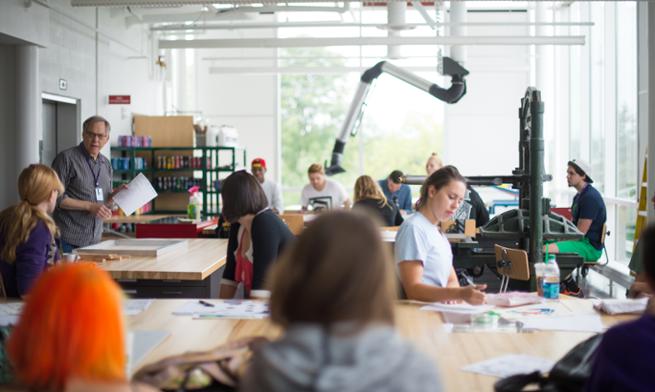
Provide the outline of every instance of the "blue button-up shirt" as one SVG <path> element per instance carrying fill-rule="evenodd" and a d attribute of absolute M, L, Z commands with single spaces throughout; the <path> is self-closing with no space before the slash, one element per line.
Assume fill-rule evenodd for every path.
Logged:
<path fill-rule="evenodd" d="M 391 202 L 395 203 L 398 207 L 400 209 L 410 212 L 412 211 L 412 200 L 411 191 L 410 187 L 406 184 L 402 184 L 398 191 L 391 193 L 387 185 L 387 179 L 383 179 L 378 181 L 379 184 L 386 198 Z"/>

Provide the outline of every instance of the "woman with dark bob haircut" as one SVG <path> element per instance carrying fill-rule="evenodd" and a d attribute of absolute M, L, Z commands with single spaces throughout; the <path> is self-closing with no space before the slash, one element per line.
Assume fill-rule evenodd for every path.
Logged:
<path fill-rule="evenodd" d="M 237 286 L 243 286 L 243 297 L 250 297 L 251 290 L 259 290 L 264 288 L 264 278 L 270 265 L 274 262 L 285 246 L 293 237 L 285 223 L 270 209 L 264 192 L 255 177 L 245 171 L 239 171 L 232 174 L 223 180 L 221 192 L 223 204 L 222 213 L 226 221 L 231 224 L 229 235 L 226 266 L 220 288 L 219 298 L 233 298 L 237 292 Z"/>

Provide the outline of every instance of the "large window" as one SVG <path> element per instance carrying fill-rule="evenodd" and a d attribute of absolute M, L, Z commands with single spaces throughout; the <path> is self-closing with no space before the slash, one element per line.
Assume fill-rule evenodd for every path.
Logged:
<path fill-rule="evenodd" d="M 634 234 L 638 180 L 637 99 L 637 60 L 636 1 L 619 2 L 577 2 L 555 8 L 555 21 L 568 22 L 591 21 L 593 26 L 573 26 L 570 34 L 586 36 L 585 46 L 569 48 L 569 57 L 571 84 L 569 89 L 558 91 L 557 94 L 567 94 L 571 104 L 570 112 L 569 149 L 570 156 L 586 159 L 590 162 L 595 186 L 604 196 L 608 212 L 607 226 L 611 233 L 605 242 L 611 259 L 626 262 L 631 256 Z M 570 190 L 567 194 L 569 200 L 573 195 Z"/>
<path fill-rule="evenodd" d="M 376 179 L 383 179 L 393 170 L 398 169 L 410 174 L 425 174 L 424 164 L 431 152 L 442 153 L 443 133 L 443 103 L 418 89 L 384 74 L 379 77 L 370 93 L 357 135 L 348 139 L 344 156 L 345 173 L 334 176 L 352 195 L 352 187 L 357 177 L 366 173 Z M 311 163 L 328 163 L 336 137 L 342 126 L 355 90 L 359 83 L 360 72 L 336 73 L 296 74 L 281 74 L 280 108 L 282 136 L 282 181 L 285 191 L 284 197 L 287 205 L 298 205 L 300 196 L 300 190 L 307 182 L 306 170 Z M 306 65 L 306 58 L 311 56 L 327 63 L 321 66 L 342 67 L 343 60 L 336 58 L 324 49 L 293 50 L 293 56 L 285 50 L 285 57 L 302 58 Z M 428 80 L 437 80 L 437 72 L 420 74 Z M 418 187 L 413 187 L 413 192 L 418 195 Z"/>
<path fill-rule="evenodd" d="M 616 72 L 617 93 L 616 98 L 616 192 L 618 198 L 635 201 L 638 196 L 639 165 L 638 158 L 637 115 L 637 55 L 636 2 L 621 2 L 616 4 L 616 55 L 617 59 Z M 632 242 L 634 235 L 636 216 L 636 207 L 631 206 L 619 210 L 617 217 L 617 258 L 624 256 L 627 261 L 632 251 Z"/>

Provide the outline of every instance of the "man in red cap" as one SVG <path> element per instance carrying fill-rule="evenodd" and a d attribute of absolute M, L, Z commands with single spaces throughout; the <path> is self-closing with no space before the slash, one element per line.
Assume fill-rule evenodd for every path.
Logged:
<path fill-rule="evenodd" d="M 283 204 L 280 187 L 276 183 L 265 178 L 265 174 L 267 170 L 266 161 L 262 158 L 254 158 L 251 163 L 251 171 L 253 175 L 258 181 L 262 187 L 267 198 L 269 206 L 274 212 L 279 213 L 283 211 Z"/>

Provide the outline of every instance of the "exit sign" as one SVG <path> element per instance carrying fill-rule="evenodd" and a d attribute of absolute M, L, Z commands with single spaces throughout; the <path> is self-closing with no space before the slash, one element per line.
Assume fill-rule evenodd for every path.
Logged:
<path fill-rule="evenodd" d="M 108 103 L 111 104 L 130 104 L 131 102 L 131 96 L 129 95 L 109 95 L 108 98 Z"/>

